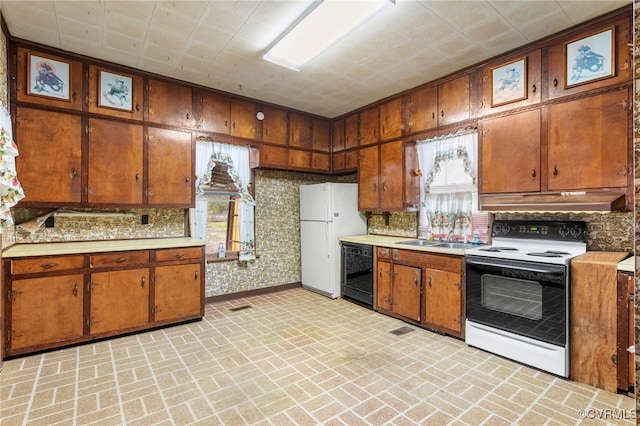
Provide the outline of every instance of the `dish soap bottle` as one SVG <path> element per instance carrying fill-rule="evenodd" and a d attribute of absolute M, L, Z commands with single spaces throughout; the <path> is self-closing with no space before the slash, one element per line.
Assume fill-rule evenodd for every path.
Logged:
<path fill-rule="evenodd" d="M 225 248 L 223 243 L 221 241 L 218 246 L 218 258 L 225 258 Z"/>

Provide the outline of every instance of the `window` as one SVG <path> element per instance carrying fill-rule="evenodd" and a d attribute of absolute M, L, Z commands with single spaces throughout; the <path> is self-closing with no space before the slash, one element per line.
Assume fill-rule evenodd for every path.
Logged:
<path fill-rule="evenodd" d="M 217 259 L 219 248 L 225 248 L 225 258 L 250 260 L 255 258 L 254 231 L 253 227 L 254 207 L 253 198 L 249 191 L 252 174 L 249 165 L 249 151 L 247 147 L 223 144 L 207 141 L 198 141 L 196 147 L 197 198 L 195 208 L 190 210 L 190 218 L 191 236 L 206 241 L 206 249 L 207 259 Z"/>
<path fill-rule="evenodd" d="M 476 162 L 477 156 L 477 133 L 471 133 L 464 135 L 443 137 L 418 142 L 418 156 L 423 175 L 421 182 L 421 199 L 419 221 L 419 236 L 423 238 L 447 238 L 451 232 L 455 239 L 470 241 L 476 231 L 484 241 L 488 228 L 488 214 L 478 211 L 478 203 Z"/>

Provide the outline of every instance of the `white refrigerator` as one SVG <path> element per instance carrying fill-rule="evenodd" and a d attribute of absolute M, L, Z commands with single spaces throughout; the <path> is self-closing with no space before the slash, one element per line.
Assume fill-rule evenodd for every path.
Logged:
<path fill-rule="evenodd" d="M 304 288 L 311 290 L 332 298 L 339 298 L 341 291 L 341 248 L 338 238 L 343 236 L 362 235 L 367 233 L 366 219 L 357 209 L 358 198 L 357 183 L 321 183 L 323 184 L 300 185 L 300 221 L 301 243 L 301 281 Z"/>

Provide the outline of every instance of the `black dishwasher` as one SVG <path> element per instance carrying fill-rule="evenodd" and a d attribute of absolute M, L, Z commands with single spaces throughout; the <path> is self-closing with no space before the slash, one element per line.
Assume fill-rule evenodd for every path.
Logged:
<path fill-rule="evenodd" d="M 342 264 L 341 283 L 342 297 L 349 300 L 359 303 L 371 309 L 373 308 L 373 247 L 369 245 L 346 242 L 342 242 Z"/>

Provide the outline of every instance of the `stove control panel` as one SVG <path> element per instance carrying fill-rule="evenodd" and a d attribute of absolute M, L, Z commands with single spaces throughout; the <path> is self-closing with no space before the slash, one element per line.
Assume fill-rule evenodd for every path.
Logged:
<path fill-rule="evenodd" d="M 508 220 L 495 220 L 492 226 L 492 237 L 507 238 L 550 240 L 556 240 L 582 242 L 586 242 L 586 223 L 581 221 L 530 221 Z"/>

